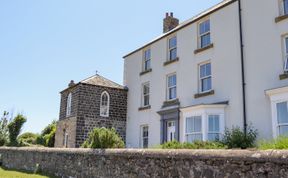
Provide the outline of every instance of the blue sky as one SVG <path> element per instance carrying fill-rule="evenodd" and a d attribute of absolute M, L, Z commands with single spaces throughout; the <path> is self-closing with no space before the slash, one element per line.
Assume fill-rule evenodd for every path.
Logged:
<path fill-rule="evenodd" d="M 162 1 L 148 0 L 144 1 L 126 0 L 119 1 L 111 0 L 102 1 L 92 0 L 12 0 L 0 0 L 0 82 L 0 114 L 5 110 L 26 115 L 28 119 L 23 131 L 39 132 L 54 119 L 58 119 L 60 98 L 59 92 L 67 87 L 68 83 L 72 78 L 77 82 L 94 74 L 97 69 L 99 74 L 121 84 L 123 76 L 123 61 L 122 56 L 141 46 L 161 34 L 163 17 L 166 12 L 174 12 L 174 16 L 178 18 L 181 22 L 220 2 L 222 0 L 170 0 Z"/>

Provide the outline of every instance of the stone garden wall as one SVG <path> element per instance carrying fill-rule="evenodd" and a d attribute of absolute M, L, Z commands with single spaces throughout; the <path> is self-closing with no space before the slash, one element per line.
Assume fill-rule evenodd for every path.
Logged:
<path fill-rule="evenodd" d="M 44 172 L 64 177 L 75 177 L 79 178 L 102 177 L 132 178 L 137 177 L 165 177 L 186 178 L 191 177 L 222 178 L 226 177 L 229 178 L 270 177 L 281 178 L 288 177 L 288 151 L 259 151 L 237 150 L 132 150 L 128 149 L 118 150 L 103 150 L 81 149 L 66 149 L 28 148 L 8 148 L 4 147 L 0 149 L 1 158 L 1 163 L 4 167 L 16 169 L 34 170 L 36 165 L 39 164 L 39 168 Z"/>

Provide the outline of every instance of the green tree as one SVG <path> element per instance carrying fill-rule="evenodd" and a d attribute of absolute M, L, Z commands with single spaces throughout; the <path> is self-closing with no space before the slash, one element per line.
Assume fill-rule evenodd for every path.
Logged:
<path fill-rule="evenodd" d="M 9 118 L 10 116 L 8 112 L 4 111 L 3 115 L 0 120 L 0 146 L 2 146 L 8 143 L 9 139 L 9 135 L 8 124 L 10 119 Z"/>
<path fill-rule="evenodd" d="M 9 136 L 9 145 L 12 146 L 18 146 L 18 142 L 17 138 L 20 133 L 22 128 L 24 124 L 27 120 L 23 115 L 19 114 L 8 124 Z"/>
<path fill-rule="evenodd" d="M 42 145 L 46 147 L 54 147 L 55 140 L 56 126 L 56 122 L 54 119 L 54 121 L 43 129 L 41 133 L 37 138 L 36 140 L 37 144 Z"/>
<path fill-rule="evenodd" d="M 103 127 L 101 128 L 96 128 L 90 132 L 89 136 L 85 142 L 83 143 L 82 147 L 87 148 L 100 148 L 104 149 L 105 148 L 124 148 L 125 145 L 123 141 L 119 135 L 116 132 L 114 128 L 110 129 L 108 129 Z"/>

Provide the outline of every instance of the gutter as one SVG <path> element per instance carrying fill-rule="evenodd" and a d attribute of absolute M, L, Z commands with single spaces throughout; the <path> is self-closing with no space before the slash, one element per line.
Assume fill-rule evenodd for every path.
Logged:
<path fill-rule="evenodd" d="M 247 119 L 246 102 L 246 89 L 245 72 L 244 54 L 243 31 L 242 20 L 242 15 L 241 0 L 238 0 L 238 8 L 239 18 L 240 42 L 241 61 L 242 84 L 242 88 L 243 106 L 243 121 L 244 131 L 245 137 L 247 134 Z"/>

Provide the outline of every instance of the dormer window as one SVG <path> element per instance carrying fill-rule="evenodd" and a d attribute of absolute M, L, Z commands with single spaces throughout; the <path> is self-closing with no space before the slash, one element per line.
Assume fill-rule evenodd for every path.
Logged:
<path fill-rule="evenodd" d="M 109 94 L 105 91 L 101 94 L 100 109 L 100 116 L 105 117 L 109 117 L 109 111 L 110 99 Z"/>
<path fill-rule="evenodd" d="M 68 97 L 67 98 L 67 104 L 66 113 L 66 117 L 67 117 L 71 116 L 71 112 L 72 100 L 72 93 L 69 93 Z"/>

